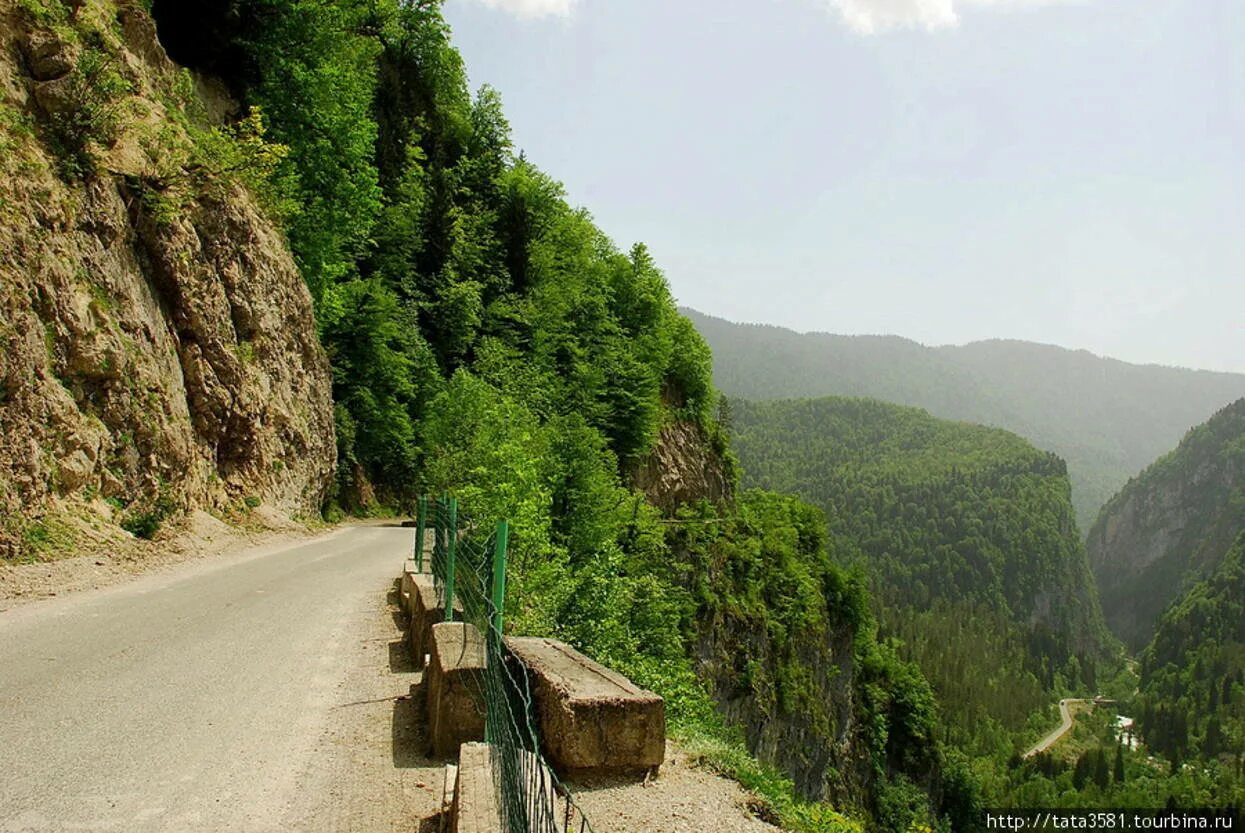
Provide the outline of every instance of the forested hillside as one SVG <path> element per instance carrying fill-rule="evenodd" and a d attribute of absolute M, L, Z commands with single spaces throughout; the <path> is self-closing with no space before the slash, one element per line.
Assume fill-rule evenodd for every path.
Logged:
<path fill-rule="evenodd" d="M 1084 552 L 1077 536 L 1064 462 L 1006 431 L 935 419 L 926 412 L 871 400 L 827 398 L 756 403 L 732 400 L 731 421 L 746 484 L 794 492 L 825 509 L 833 552 L 868 574 L 885 631 L 902 639 L 904 655 L 915 660 L 930 678 L 963 744 L 982 744 L 981 752 L 1009 744 L 1008 737 L 1068 686 L 1093 686 L 1099 665 L 1106 655 L 1106 639 Z"/>
<path fill-rule="evenodd" d="M 1209 578 L 1198 583 L 1161 616 L 1153 642 L 1142 655 L 1141 688 L 1141 729 L 1149 746 L 1177 763 L 1194 757 L 1212 761 L 1226 755 L 1228 765 L 1236 765 L 1245 753 L 1245 534 L 1240 535 Z"/>
<path fill-rule="evenodd" d="M 1108 502 L 1089 534 L 1088 547 L 1108 624 L 1136 651 L 1149 643 L 1163 610 L 1193 584 L 1213 572 L 1245 525 L 1245 398 L 1219 411 L 1209 421 L 1190 431 L 1177 448 L 1156 461 Z"/>
<path fill-rule="evenodd" d="M 821 333 L 800 334 L 777 327 L 734 323 L 684 309 L 713 350 L 715 382 L 726 396 L 757 400 L 835 395 L 870 397 L 925 408 L 936 416 L 993 425 L 1012 431 L 1067 460 L 1079 526 L 1083 534 L 1093 522 L 1100 508 L 1128 479 L 1175 445 L 1184 433 L 1233 400 L 1245 395 L 1245 375 L 1135 365 L 1051 346 L 1015 341 L 985 341 L 957 347 L 929 347 L 895 336 L 844 336 Z"/>

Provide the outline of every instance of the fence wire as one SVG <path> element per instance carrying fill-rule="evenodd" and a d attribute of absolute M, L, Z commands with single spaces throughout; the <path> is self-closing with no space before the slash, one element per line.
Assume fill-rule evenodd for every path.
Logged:
<path fill-rule="evenodd" d="M 497 802 L 506 833 L 593 833 L 590 821 L 542 755 L 536 714 L 527 672 L 504 641 L 504 608 L 505 542 L 497 546 L 498 524 L 478 521 L 464 514 L 452 499 L 443 497 L 428 501 L 428 525 L 433 531 L 431 569 L 436 593 L 447 618 L 475 625 L 485 640 L 485 668 L 476 677 L 477 692 L 485 710 L 485 732 L 490 751 Z M 495 570 L 495 558 L 501 558 L 500 570 Z"/>

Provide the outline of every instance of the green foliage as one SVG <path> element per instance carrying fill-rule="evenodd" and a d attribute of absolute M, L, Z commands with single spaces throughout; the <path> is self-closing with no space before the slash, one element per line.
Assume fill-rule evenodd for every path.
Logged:
<path fill-rule="evenodd" d="M 47 24 L 60 24 L 66 22 L 69 17 L 69 9 L 62 0 L 19 0 L 19 5 L 22 10 L 38 23 Z"/>
<path fill-rule="evenodd" d="M 162 484 L 153 500 L 137 505 L 128 506 L 118 525 L 138 538 L 153 539 L 165 521 L 177 511 L 177 506 L 166 487 Z"/>
<path fill-rule="evenodd" d="M 869 400 L 824 399 L 761 403 L 733 402 L 735 437 L 748 484 L 795 492 L 825 508 L 834 553 L 870 575 L 884 632 L 898 637 L 901 656 L 916 661 L 934 683 L 959 743 L 987 755 L 1012 746 L 1008 735 L 1022 731 L 1029 715 L 1049 703 L 1060 679 L 1088 686 L 1105 636 L 1096 610 L 1084 552 L 1077 538 L 1063 462 L 1004 431 L 933 419 L 925 412 Z"/>
<path fill-rule="evenodd" d="M 92 45 L 81 52 L 77 65 L 65 82 L 65 100 L 49 118 L 50 139 L 57 152 L 62 174 L 69 178 L 80 178 L 93 173 L 97 165 L 99 147 L 109 145 L 118 137 L 122 124 L 121 100 L 132 90 L 132 85 L 118 70 L 115 60 L 101 48 Z"/>
<path fill-rule="evenodd" d="M 287 146 L 268 141 L 262 108 L 256 106 L 251 108 L 246 117 L 233 125 L 191 130 L 195 148 L 189 163 L 199 176 L 201 187 L 224 181 L 237 181 L 246 186 L 272 218 L 284 220 L 298 213 L 299 204 L 292 194 L 294 189 L 284 164 L 290 151 Z"/>
<path fill-rule="evenodd" d="M 19 110 L 5 103 L 0 102 L 0 153 L 9 154 L 15 149 L 20 141 L 33 135 L 33 131 L 30 119 Z"/>
<path fill-rule="evenodd" d="M 290 244 L 315 298 L 321 299 L 333 283 L 357 275 L 357 260 L 367 252 L 371 232 L 381 208 L 381 195 L 374 160 L 378 128 L 372 110 L 379 43 L 361 33 L 373 17 L 369 2 L 262 0 L 251 11 L 254 27 L 248 34 L 248 52 L 255 63 L 257 79 L 248 92 L 249 103 L 262 107 L 274 137 L 291 151 L 282 163 L 296 183 L 294 193 L 300 211 L 288 221 Z"/>
<path fill-rule="evenodd" d="M 567 205 L 561 186 L 525 159 L 515 157 L 499 96 L 487 86 L 473 98 L 436 3 L 265 0 L 254 5 L 227 4 L 235 18 L 203 20 L 202 30 L 222 40 L 213 53 L 243 55 L 229 77 L 253 110 L 250 118 L 227 131 L 210 131 L 196 141 L 204 169 L 235 174 L 281 207 L 293 251 L 314 296 L 322 337 L 333 362 L 342 461 L 400 500 L 414 494 L 420 444 L 416 427 L 445 380 L 460 369 L 468 370 L 544 422 L 574 414 L 603 435 L 619 469 L 631 468 L 649 453 L 667 415 L 696 420 L 711 429 L 714 394 L 707 347 L 677 313 L 664 279 L 641 246 L 623 255 L 583 212 Z"/>

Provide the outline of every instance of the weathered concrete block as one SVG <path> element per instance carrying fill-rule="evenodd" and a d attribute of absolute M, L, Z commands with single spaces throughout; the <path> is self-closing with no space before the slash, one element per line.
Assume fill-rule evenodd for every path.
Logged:
<path fill-rule="evenodd" d="M 413 661 L 417 670 L 424 667 L 425 656 L 429 653 L 432 627 L 445 619 L 443 602 L 438 597 L 432 576 L 424 574 L 411 574 L 411 589 L 410 598 L 408 640 Z M 461 620 L 463 609 L 460 601 L 456 599 L 454 603 L 455 619 Z"/>
<path fill-rule="evenodd" d="M 507 645 L 526 670 L 533 693 L 544 753 L 552 766 L 561 773 L 638 771 L 660 766 L 664 762 L 665 740 L 664 701 L 657 694 L 641 689 L 621 675 L 601 665 L 562 642 L 552 639 L 507 637 Z"/>
<path fill-rule="evenodd" d="M 429 648 L 429 664 L 424 676 L 427 695 L 427 729 L 431 754 L 436 757 L 451 755 L 464 743 L 481 740 L 484 736 L 485 708 L 482 689 L 486 660 L 485 642 L 475 625 L 459 622 L 433 624 Z"/>
<path fill-rule="evenodd" d="M 403 611 L 408 614 L 412 613 L 411 602 L 415 587 L 415 583 L 421 575 L 431 580 L 431 576 L 427 572 L 428 565 L 426 562 L 424 571 L 418 570 L 414 561 L 409 559 L 404 562 L 403 571 L 400 582 L 400 598 Z"/>
<path fill-rule="evenodd" d="M 451 814 L 451 830 L 455 833 L 503 833 L 502 819 L 497 802 L 492 769 L 493 764 L 490 746 L 483 743 L 465 743 L 460 747 Z"/>

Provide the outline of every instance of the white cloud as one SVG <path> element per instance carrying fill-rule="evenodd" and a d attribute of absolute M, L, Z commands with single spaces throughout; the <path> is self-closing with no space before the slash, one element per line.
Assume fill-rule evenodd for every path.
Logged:
<path fill-rule="evenodd" d="M 550 16 L 557 16 L 564 17 L 569 16 L 579 0 L 474 0 L 488 7 L 503 10 L 522 18 L 536 18 Z"/>
<path fill-rule="evenodd" d="M 849 27 L 859 32 L 868 34 L 898 27 L 924 27 L 931 30 L 955 26 L 962 10 L 972 7 L 1016 8 L 1051 4 L 1064 0 L 826 0 L 829 6 L 840 14 Z"/>

